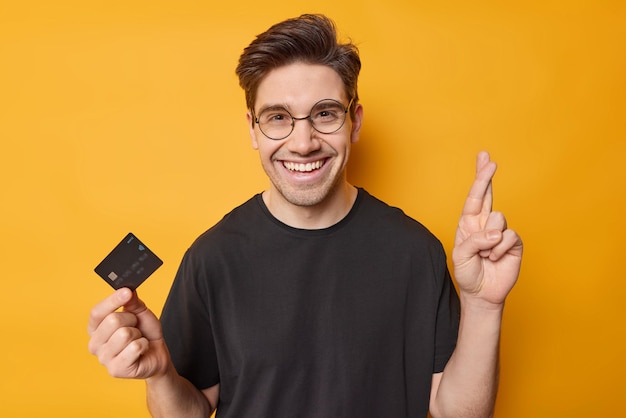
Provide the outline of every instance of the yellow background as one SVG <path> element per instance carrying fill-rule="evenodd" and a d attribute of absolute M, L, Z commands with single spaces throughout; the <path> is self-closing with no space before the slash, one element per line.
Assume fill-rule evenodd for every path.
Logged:
<path fill-rule="evenodd" d="M 497 409 L 498 417 L 625 417 L 624 278 L 626 115 L 626 2 L 620 1 L 463 2 L 347 0 L 343 1 L 221 2 L 198 1 L 0 1 L 0 176 L 1 180 L 0 417 L 146 417 L 143 382 L 112 379 L 87 351 L 86 323 L 90 307 L 111 292 L 92 269 L 125 234 L 132 230 L 166 262 L 140 289 L 140 295 L 159 313 L 181 256 L 192 240 L 232 208 L 268 184 L 247 136 L 244 100 L 233 71 L 242 48 L 272 23 L 305 12 L 326 12 L 360 47 L 363 63 L 360 91 L 366 119 L 361 141 L 355 146 L 349 179 L 428 225 L 450 251 L 457 218 L 472 177 L 475 152 L 487 148 L 500 166 L 495 183 L 495 206 L 524 237 L 526 249 L 521 278 L 508 301 L 503 332 L 501 389 Z"/>

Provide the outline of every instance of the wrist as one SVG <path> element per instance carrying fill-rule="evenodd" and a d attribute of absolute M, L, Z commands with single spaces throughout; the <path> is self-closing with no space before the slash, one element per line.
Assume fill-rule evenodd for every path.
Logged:
<path fill-rule="evenodd" d="M 474 296 L 460 294 L 461 314 L 461 319 L 464 324 L 472 324 L 472 326 L 481 329 L 486 327 L 487 329 L 493 327 L 500 328 L 502 322 L 504 307 L 504 303 L 493 303 Z"/>
<path fill-rule="evenodd" d="M 505 301 L 497 302 L 493 302 L 486 299 L 480 296 L 477 296 L 468 292 L 460 291 L 459 294 L 460 303 L 462 308 L 477 312 L 492 313 L 502 313 L 505 305 Z"/>
<path fill-rule="evenodd" d="M 496 304 L 472 297 L 461 297 L 461 306 L 459 336 L 459 341 L 464 340 L 468 338 L 472 341 L 471 345 L 480 346 L 484 348 L 488 346 L 487 341 L 492 341 L 497 344 L 499 340 L 502 324 L 504 303 Z"/>
<path fill-rule="evenodd" d="M 173 381 L 179 376 L 173 364 L 164 340 L 153 341 L 155 351 L 157 354 L 154 359 L 155 362 L 153 372 L 145 379 L 148 384 L 159 382 Z"/>
<path fill-rule="evenodd" d="M 162 367 L 153 374 L 150 377 L 146 378 L 146 383 L 150 384 L 154 383 L 163 382 L 174 381 L 178 378 L 178 374 L 173 364 L 169 358 L 163 367 Z"/>

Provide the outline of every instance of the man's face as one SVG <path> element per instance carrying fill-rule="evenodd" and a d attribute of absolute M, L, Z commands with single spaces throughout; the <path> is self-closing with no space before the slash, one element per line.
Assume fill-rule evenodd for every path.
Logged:
<path fill-rule="evenodd" d="M 253 123 L 253 117 L 249 112 L 248 119 L 253 147 L 259 151 L 262 165 L 271 182 L 270 192 L 273 199 L 280 198 L 293 205 L 302 206 L 315 206 L 334 196 L 338 191 L 345 190 L 344 186 L 346 181 L 345 168 L 349 156 L 351 143 L 358 141 L 363 109 L 357 104 L 355 120 L 351 120 L 348 113 L 345 123 L 339 130 L 330 134 L 322 134 L 313 129 L 309 120 L 296 121 L 294 129 L 289 136 L 280 140 L 269 139 L 260 130 L 258 124 Z M 346 97 L 343 81 L 333 69 L 325 66 L 296 63 L 274 69 L 259 83 L 254 111 L 257 116 L 266 108 L 276 106 L 284 107 L 295 118 L 306 117 L 317 102 L 324 99 L 335 99 L 347 107 L 351 98 Z"/>

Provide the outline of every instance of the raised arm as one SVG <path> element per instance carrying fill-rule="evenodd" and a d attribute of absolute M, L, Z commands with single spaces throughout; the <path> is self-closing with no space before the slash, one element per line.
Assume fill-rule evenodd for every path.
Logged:
<path fill-rule="evenodd" d="M 461 301 L 461 318 L 457 346 L 443 373 L 434 375 L 431 397 L 431 414 L 434 418 L 447 417 L 489 417 L 493 415 L 498 384 L 500 331 L 504 302 L 519 276 L 523 247 L 522 241 L 515 231 L 509 229 L 503 213 L 492 211 L 492 179 L 496 170 L 496 165 L 485 151 L 477 156 L 476 176 L 467 198 L 459 221 L 452 258 Z"/>
<path fill-rule="evenodd" d="M 147 384 L 147 395 L 150 410 L 154 417 L 179 416 L 208 418 L 215 408 L 218 397 L 219 386 L 200 391 L 177 373 L 172 363 L 162 335 L 161 324 L 157 318 L 138 297 L 136 293 L 125 288 L 118 290 L 93 308 L 89 319 L 88 330 L 90 336 L 89 351 L 98 358 L 112 376 L 122 378 L 145 379 Z"/>

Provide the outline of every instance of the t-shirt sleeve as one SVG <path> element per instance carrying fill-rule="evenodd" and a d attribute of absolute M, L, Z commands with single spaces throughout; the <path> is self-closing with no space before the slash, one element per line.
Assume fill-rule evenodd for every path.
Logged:
<path fill-rule="evenodd" d="M 187 379 L 199 389 L 204 389 L 219 383 L 219 373 L 216 352 L 208 306 L 209 301 L 206 278 L 201 265 L 195 261 L 190 251 L 186 252 L 179 268 L 162 312 L 161 321 L 165 340 L 174 365 L 179 374 Z"/>
<path fill-rule="evenodd" d="M 442 254 L 443 259 L 440 266 L 442 279 L 441 288 L 437 312 L 437 317 L 435 335 L 435 349 L 434 368 L 433 373 L 438 373 L 443 371 L 456 346 L 460 319 L 460 303 L 445 261 L 445 254 Z"/>

